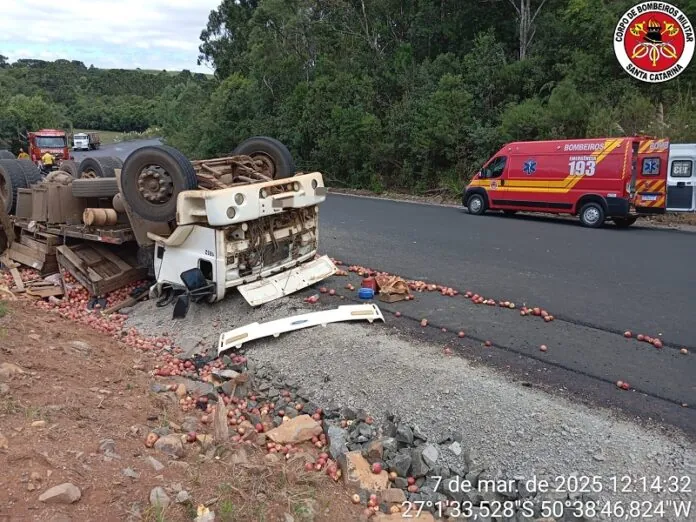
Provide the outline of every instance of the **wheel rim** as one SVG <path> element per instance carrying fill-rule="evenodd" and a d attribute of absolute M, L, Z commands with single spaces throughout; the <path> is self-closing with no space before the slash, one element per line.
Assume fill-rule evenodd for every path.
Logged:
<path fill-rule="evenodd" d="M 470 202 L 469 207 L 472 212 L 478 212 L 481 210 L 482 206 L 482 200 L 478 197 L 473 197 Z"/>
<path fill-rule="evenodd" d="M 258 164 L 257 167 L 261 169 L 261 173 L 273 179 L 275 178 L 276 169 L 275 168 L 275 164 L 270 156 L 264 153 L 254 153 L 249 156 Z"/>
<path fill-rule="evenodd" d="M 598 222 L 600 218 L 600 214 L 599 210 L 595 207 L 590 207 L 584 211 L 584 217 L 585 221 L 591 224 L 594 224 Z"/>
<path fill-rule="evenodd" d="M 162 166 L 152 165 L 143 169 L 138 176 L 137 181 L 139 193 L 147 201 L 154 204 L 164 204 L 170 200 L 174 191 L 174 184 L 171 176 Z"/>
<path fill-rule="evenodd" d="M 81 178 L 86 179 L 95 179 L 98 177 L 95 171 L 93 170 L 87 170 L 82 173 Z"/>

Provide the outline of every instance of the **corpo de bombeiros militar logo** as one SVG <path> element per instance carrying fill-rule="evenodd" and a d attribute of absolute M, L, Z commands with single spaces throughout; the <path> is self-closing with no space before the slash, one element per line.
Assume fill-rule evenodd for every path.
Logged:
<path fill-rule="evenodd" d="M 614 35 L 614 48 L 617 59 L 627 73 L 639 80 L 651 83 L 659 83 L 672 79 L 684 71 L 692 59 L 695 47 L 694 32 L 691 22 L 681 10 L 670 4 L 662 2 L 644 2 L 635 6 L 624 14 L 617 25 Z"/>

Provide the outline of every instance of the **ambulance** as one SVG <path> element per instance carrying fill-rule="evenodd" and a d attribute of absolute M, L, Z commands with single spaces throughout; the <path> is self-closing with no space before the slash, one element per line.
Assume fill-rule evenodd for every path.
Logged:
<path fill-rule="evenodd" d="M 619 228 L 625 228 L 635 223 L 639 216 L 666 213 L 666 186 L 670 145 L 668 139 L 653 139 L 645 137 L 621 137 L 508 143 L 488 160 L 465 188 L 462 197 L 462 203 L 472 215 L 480 215 L 490 210 L 513 214 L 519 211 L 576 215 L 584 227 L 599 228 L 609 219 Z"/>

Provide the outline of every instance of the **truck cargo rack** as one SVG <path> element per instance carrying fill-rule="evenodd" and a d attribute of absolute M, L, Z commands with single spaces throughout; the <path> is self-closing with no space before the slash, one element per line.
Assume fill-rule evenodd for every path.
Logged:
<path fill-rule="evenodd" d="M 54 224 L 48 225 L 44 223 L 35 222 L 25 218 L 13 218 L 13 222 L 16 227 L 33 232 L 38 232 L 55 235 L 61 237 L 68 237 L 118 245 L 135 240 L 135 236 L 131 227 L 125 224 L 112 226 L 103 228 L 91 227 L 84 225 Z"/>

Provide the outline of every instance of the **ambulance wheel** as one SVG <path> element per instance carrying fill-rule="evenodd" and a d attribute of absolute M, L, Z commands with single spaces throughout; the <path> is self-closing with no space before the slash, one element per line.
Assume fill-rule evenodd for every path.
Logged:
<path fill-rule="evenodd" d="M 467 203 L 467 208 L 469 213 L 475 215 L 481 215 L 486 211 L 486 206 L 484 198 L 479 194 L 473 194 L 468 198 Z"/>
<path fill-rule="evenodd" d="M 601 204 L 596 202 L 589 202 L 583 206 L 580 212 L 580 220 L 583 226 L 591 228 L 598 228 L 603 225 L 605 218 L 605 213 Z"/>
<path fill-rule="evenodd" d="M 637 220 L 637 217 L 626 217 L 622 218 L 614 218 L 613 220 L 616 227 L 619 228 L 624 229 L 629 227 L 634 224 Z"/>

